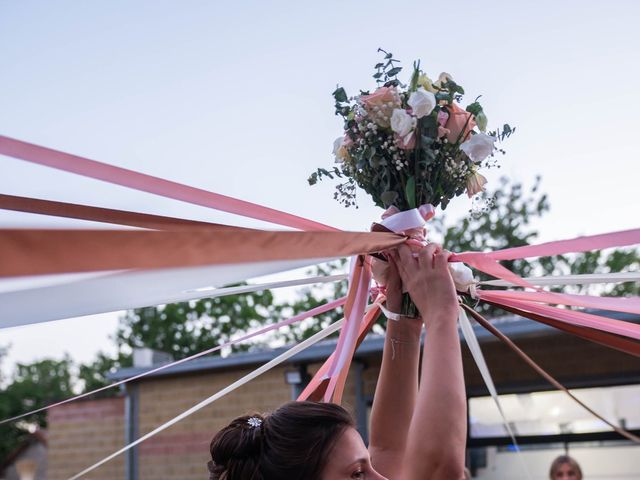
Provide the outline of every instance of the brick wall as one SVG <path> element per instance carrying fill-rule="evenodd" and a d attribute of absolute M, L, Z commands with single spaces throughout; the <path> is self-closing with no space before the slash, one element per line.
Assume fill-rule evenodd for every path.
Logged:
<path fill-rule="evenodd" d="M 214 433 L 236 416 L 256 411 L 266 412 L 289 400 L 291 395 L 289 386 L 284 383 L 284 368 L 279 368 L 266 373 L 244 386 L 201 410 L 141 445 L 139 456 L 139 469 L 140 479 L 186 480 L 206 478 L 206 464 L 208 460 L 209 443 Z M 250 372 L 252 368 L 228 372 L 210 373 L 150 380 L 141 383 L 139 391 L 139 430 L 141 434 L 146 433 Z"/>
<path fill-rule="evenodd" d="M 54 408 L 48 412 L 48 480 L 64 480 L 75 474 L 123 446 L 124 440 L 124 399 L 120 397 L 85 401 L 81 400 Z M 124 466 L 124 457 L 120 457 L 100 467 L 89 476 L 93 480 L 111 480 L 123 478 Z"/>
<path fill-rule="evenodd" d="M 268 372 L 142 444 L 139 448 L 139 479 L 144 480 L 200 480 L 206 477 L 209 443 L 214 433 L 234 417 L 255 411 L 268 412 L 291 399 L 291 387 L 284 382 L 284 372 L 288 367 L 282 366 Z M 50 480 L 66 478 L 124 445 L 124 403 L 122 398 L 73 403 L 54 409 L 50 413 Z M 640 374 L 640 359 L 564 334 L 551 337 L 523 339 L 515 342 L 558 379 L 607 377 L 624 373 Z M 239 370 L 195 373 L 174 377 L 157 377 L 139 382 L 139 431 L 141 436 L 250 372 L 252 367 Z M 540 382 L 537 374 L 499 342 L 483 343 L 483 349 L 491 372 L 499 390 L 501 386 Z M 373 355 L 364 360 L 363 394 L 370 397 L 374 394 L 379 370 L 380 355 Z M 90 478 L 95 480 L 124 478 L 124 460 L 121 456 L 97 470 Z M 483 389 L 483 382 L 468 352 L 463 347 L 466 382 L 471 389 Z M 355 415 L 355 376 L 352 371 L 345 389 L 343 405 Z M 320 367 L 319 363 L 307 366 L 312 375 Z"/>

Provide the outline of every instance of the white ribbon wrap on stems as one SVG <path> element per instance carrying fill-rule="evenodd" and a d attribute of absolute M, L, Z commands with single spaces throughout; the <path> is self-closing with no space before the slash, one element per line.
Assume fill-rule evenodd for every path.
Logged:
<path fill-rule="evenodd" d="M 135 446 L 163 431 L 180 421 L 247 383 L 257 377 L 273 368 L 340 329 L 344 321 L 343 319 L 332 324 L 325 329 L 293 347 L 240 379 L 197 404 L 165 423 L 122 448 L 92 465 L 68 480 L 74 480 L 83 476 Z"/>
<path fill-rule="evenodd" d="M 418 208 L 405 211 L 400 211 L 389 216 L 388 216 L 378 223 L 382 225 L 393 232 L 398 233 L 417 228 L 421 228 L 425 226 L 426 222 L 425 218 Z"/>

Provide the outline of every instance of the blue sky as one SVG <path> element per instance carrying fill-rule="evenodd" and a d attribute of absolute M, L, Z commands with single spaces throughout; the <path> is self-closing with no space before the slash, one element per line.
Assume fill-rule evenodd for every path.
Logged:
<path fill-rule="evenodd" d="M 332 140 L 340 134 L 340 120 L 334 116 L 330 93 L 338 82 L 352 93 L 375 86 L 371 74 L 379 46 L 393 52 L 408 67 L 416 57 L 432 77 L 445 70 L 466 88 L 468 103 L 481 94 L 491 127 L 508 122 L 519 130 L 507 145 L 502 169 L 486 174 L 493 183 L 501 173 L 529 184 L 538 173 L 543 176 L 543 188 L 550 196 L 552 211 L 536 225 L 544 240 L 637 227 L 639 161 L 637 150 L 640 72 L 636 61 L 640 45 L 637 27 L 640 5 L 635 1 L 447 2 L 334 2 L 94 1 L 0 1 L 0 134 L 6 135 L 274 207 L 347 229 L 364 230 L 380 213 L 363 194 L 359 210 L 346 210 L 332 200 L 332 185 L 309 188 L 305 179 L 314 168 L 331 164 Z M 259 223 L 0 157 L 0 192 L 269 228 Z M 107 348 L 117 315 L 66 321 L 0 332 L 0 345 L 13 343 L 8 363 L 69 352 L 78 360 L 88 360 L 98 348 Z M 72 226 L 80 223 L 0 212 L 0 226 Z M 465 213 L 470 204 L 461 197 L 446 216 L 450 222 Z"/>

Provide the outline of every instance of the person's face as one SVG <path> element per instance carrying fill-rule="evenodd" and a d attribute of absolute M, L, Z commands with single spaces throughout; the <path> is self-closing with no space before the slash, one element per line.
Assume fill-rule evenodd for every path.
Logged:
<path fill-rule="evenodd" d="M 557 470 L 554 477 L 554 480 L 581 480 L 577 472 L 571 465 L 567 463 L 563 463 Z"/>
<path fill-rule="evenodd" d="M 322 480 L 388 480 L 376 472 L 371 465 L 369 453 L 359 433 L 353 428 L 349 427 L 345 431 L 339 438 L 334 447 L 322 475 Z"/>

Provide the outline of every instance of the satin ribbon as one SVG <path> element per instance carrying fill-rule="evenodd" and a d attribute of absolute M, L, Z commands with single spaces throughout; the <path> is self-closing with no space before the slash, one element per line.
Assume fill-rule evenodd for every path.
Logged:
<path fill-rule="evenodd" d="M 570 305 L 587 308 L 617 311 L 629 313 L 640 314 L 640 298 L 636 297 L 600 297 L 585 295 L 561 294 L 561 297 L 556 294 L 550 294 L 550 292 L 540 291 L 536 292 L 503 290 L 477 290 L 477 296 L 491 299 L 499 303 L 500 299 L 521 300 L 529 302 Z"/>
<path fill-rule="evenodd" d="M 218 228 L 230 228 L 230 226 L 206 222 L 126 211 L 69 203 L 52 201 L 41 199 L 0 194 L 0 209 L 36 214 L 60 217 L 120 225 L 159 230 L 176 230 L 213 227 Z"/>
<path fill-rule="evenodd" d="M 73 476 L 68 480 L 75 480 L 83 476 L 116 457 L 168 428 L 244 385 L 250 381 L 267 372 L 302 351 L 320 341 L 339 330 L 343 323 L 341 319 L 325 329 L 302 342 L 223 389 L 207 398 L 146 434 Z"/>
<path fill-rule="evenodd" d="M 536 245 L 529 245 L 487 252 L 465 252 L 452 255 L 451 261 L 461 261 L 473 265 L 477 259 L 506 260 L 511 260 L 543 256 L 559 255 L 569 253 L 577 253 L 608 248 L 628 246 L 640 243 L 640 229 L 633 229 L 629 230 L 588 236 L 578 237 L 574 239 L 548 242 Z"/>
<path fill-rule="evenodd" d="M 376 252 L 391 248 L 404 242 L 404 237 L 391 233 L 347 232 L 256 231 L 233 227 L 219 228 L 214 227 L 187 231 L 107 230 L 39 230 L 0 229 L 0 276 L 12 276 L 128 269 L 151 269 L 223 264 L 339 257 Z"/>
<path fill-rule="evenodd" d="M 182 359 L 165 364 L 131 377 L 58 402 L 0 421 L 0 425 L 14 421 L 59 406 L 75 401 L 124 384 L 179 365 L 237 344 L 258 336 L 324 313 L 335 309 L 343 305 L 346 301 L 346 296 L 338 299 L 269 326 L 257 330 L 206 350 Z M 233 293 L 226 293 L 229 295 Z"/>
<path fill-rule="evenodd" d="M 201 289 L 212 285 L 223 285 L 249 278 L 316 264 L 318 259 L 302 261 L 266 262 L 171 269 L 136 271 L 109 274 L 94 278 L 82 279 L 66 283 L 0 293 L 0 328 L 7 328 L 69 318 L 186 301 L 283 287 L 342 280 L 345 276 L 318 277 L 225 288 Z"/>
<path fill-rule="evenodd" d="M 507 337 L 481 315 L 466 305 L 461 305 L 476 321 L 518 355 L 523 360 L 552 385 L 557 389 L 565 393 L 588 412 L 611 427 L 615 431 L 624 437 L 636 443 L 640 443 L 640 438 L 607 420 L 582 402 L 565 387 L 541 367 L 523 351 L 518 347 Z"/>
<path fill-rule="evenodd" d="M 512 441 L 515 448 L 519 460 L 527 478 L 531 479 L 530 472 L 520 453 L 517 440 L 504 411 L 496 388 L 486 362 L 479 343 L 472 326 L 464 310 L 460 305 L 459 310 L 458 322 L 465 341 L 487 388 L 502 419 L 504 427 Z"/>
<path fill-rule="evenodd" d="M 322 400 L 324 396 L 329 383 L 327 373 L 335 358 L 336 352 L 334 351 L 318 370 L 309 383 L 298 397 L 299 401 L 305 400 L 318 401 Z M 367 307 L 364 318 L 359 326 L 358 337 L 356 341 L 355 351 L 363 341 L 378 317 L 380 312 L 379 304 L 385 300 L 384 296 L 378 296 L 374 302 Z M 348 373 L 348 367 L 340 372 L 341 377 L 345 380 Z M 344 380 L 341 384 L 344 385 Z"/>
<path fill-rule="evenodd" d="M 227 212 L 272 223 L 304 230 L 327 231 L 338 231 L 333 227 L 260 205 L 160 178 L 81 157 L 0 135 L 0 154 L 68 172 L 149 193 Z"/>
<path fill-rule="evenodd" d="M 488 304 L 514 314 L 552 327 L 586 340 L 635 356 L 640 357 L 640 341 L 596 329 L 580 326 L 560 321 L 544 315 L 541 315 L 502 304 L 498 304 L 487 300 L 483 300 Z"/>
<path fill-rule="evenodd" d="M 540 315 L 556 320 L 578 326 L 590 328 L 635 339 L 640 341 L 640 325 L 572 310 L 562 309 L 526 301 L 509 299 L 496 296 L 488 292 L 479 292 L 479 297 L 484 300 L 490 301 L 495 304 L 510 307 Z"/>
<path fill-rule="evenodd" d="M 609 272 L 611 273 L 593 274 L 557 275 L 534 277 L 525 277 L 522 279 L 535 286 L 553 286 L 576 285 L 581 285 L 605 283 L 615 283 L 636 282 L 640 281 L 640 272 Z M 504 280 L 487 280 L 478 282 L 478 286 L 498 286 L 502 287 L 517 286 L 514 284 Z"/>
<path fill-rule="evenodd" d="M 346 375 L 342 372 L 348 372 L 356 348 L 359 328 L 363 318 L 368 297 L 371 278 L 371 269 L 368 259 L 362 256 L 353 258 L 351 273 L 349 282 L 350 290 L 345 306 L 345 325 L 341 330 L 333 361 L 330 366 L 326 377 L 329 381 L 324 396 L 324 402 L 333 401 L 340 404 L 344 387 L 342 379 L 346 380 Z"/>

